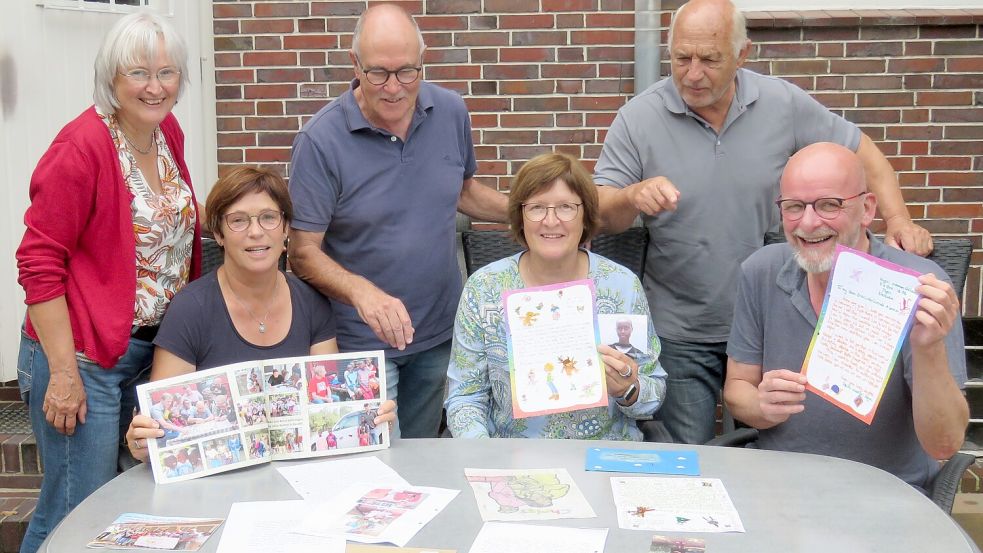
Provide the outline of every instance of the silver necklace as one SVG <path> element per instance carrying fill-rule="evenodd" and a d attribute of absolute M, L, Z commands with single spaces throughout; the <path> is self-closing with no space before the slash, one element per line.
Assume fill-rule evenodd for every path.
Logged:
<path fill-rule="evenodd" d="M 150 143 L 146 149 L 142 149 L 137 146 L 130 138 L 120 125 L 120 131 L 123 136 L 125 141 L 129 147 L 131 147 L 138 152 L 143 155 L 149 154 L 151 150 L 156 143 L 152 134 Z"/>
<path fill-rule="evenodd" d="M 274 284 L 272 296 L 268 304 L 266 313 L 262 319 L 257 318 L 250 308 L 241 300 L 235 292 L 227 275 L 225 276 L 229 290 L 239 305 L 245 309 L 253 320 L 259 324 L 258 329 L 261 334 L 266 333 L 266 320 L 271 312 L 276 295 L 276 293 L 279 281 L 279 274 L 277 274 Z"/>

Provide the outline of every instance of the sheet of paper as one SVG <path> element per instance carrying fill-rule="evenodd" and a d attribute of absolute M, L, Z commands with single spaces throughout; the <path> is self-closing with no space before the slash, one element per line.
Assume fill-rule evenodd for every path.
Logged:
<path fill-rule="evenodd" d="M 915 307 L 919 297 L 914 290 L 918 285 L 916 272 L 838 245 L 836 258 L 815 332 L 801 370 L 808 377 L 808 388 L 857 418 L 871 424 L 904 339 L 912 323 Z"/>
<path fill-rule="evenodd" d="M 577 528 L 493 522 L 486 522 L 473 542 L 469 553 L 603 553 L 608 529 Z"/>
<path fill-rule="evenodd" d="M 345 553 L 456 553 L 456 550 L 448 549 L 420 548 L 406 547 L 383 546 L 367 544 L 363 544 L 349 543 L 346 547 Z"/>
<path fill-rule="evenodd" d="M 619 527 L 623 529 L 683 532 L 744 532 L 744 527 L 728 493 L 719 479 L 709 478 L 655 477 L 619 477 L 611 478 L 615 507 L 618 513 Z"/>
<path fill-rule="evenodd" d="M 474 493 L 482 519 L 486 521 L 505 521 L 546 520 L 568 518 L 591 518 L 597 516 L 566 469 L 523 469 L 511 470 L 466 468 L 465 473 Z"/>
<path fill-rule="evenodd" d="M 514 290 L 502 293 L 505 308 L 513 408 L 513 417 L 522 418 L 608 405 L 604 369 L 596 348 L 599 343 L 594 286 L 590 279 L 547 286 Z"/>
<path fill-rule="evenodd" d="M 334 500 L 335 493 L 341 488 L 353 485 L 372 485 L 378 487 L 407 487 L 411 486 L 396 471 L 374 456 L 367 456 L 355 458 L 334 460 L 276 467 L 278 471 L 303 499 L 314 501 Z M 325 494 L 325 482 L 332 482 L 331 494 Z"/>
<path fill-rule="evenodd" d="M 602 448 L 588 448 L 584 470 L 595 471 L 657 474 L 687 475 L 692 476 L 699 475 L 699 465 L 697 452 L 693 450 L 646 450 Z"/>
<path fill-rule="evenodd" d="M 217 551 L 219 553 L 266 553 L 272 551 L 288 553 L 345 553 L 344 538 L 305 535 L 293 533 L 299 514 L 308 508 L 303 500 L 284 501 L 245 502 L 233 503 Z"/>
<path fill-rule="evenodd" d="M 320 536 L 340 536 L 348 540 L 363 543 L 390 543 L 404 547 L 412 537 L 447 506 L 460 492 L 456 490 L 427 487 L 401 487 L 393 488 L 368 485 L 347 486 L 335 494 L 330 502 L 310 503 L 305 507 L 307 513 L 297 527 L 297 532 Z"/>
<path fill-rule="evenodd" d="M 162 517 L 153 515 L 134 513 L 123 513 L 115 521 L 86 546 L 92 548 L 133 549 L 154 549 L 192 551 L 197 551 L 222 523 L 224 519 L 206 519 L 171 517 Z"/>

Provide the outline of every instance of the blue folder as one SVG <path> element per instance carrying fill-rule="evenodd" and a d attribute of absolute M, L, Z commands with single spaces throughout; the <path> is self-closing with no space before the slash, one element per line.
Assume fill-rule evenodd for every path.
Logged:
<path fill-rule="evenodd" d="M 588 448 L 586 459 L 585 469 L 589 471 L 597 471 L 652 474 L 687 475 L 694 476 L 699 475 L 699 465 L 697 451 L 689 450 L 652 450 L 597 448 Z"/>

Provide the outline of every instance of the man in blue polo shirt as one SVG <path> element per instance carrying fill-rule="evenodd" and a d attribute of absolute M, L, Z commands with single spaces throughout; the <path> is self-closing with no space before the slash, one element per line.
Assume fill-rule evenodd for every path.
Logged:
<path fill-rule="evenodd" d="M 778 227 L 778 214 L 772 202 L 777 198 L 780 174 L 790 155 L 812 143 L 826 141 L 838 143 L 856 152 L 865 165 L 868 187 L 878 195 L 881 215 L 887 223 L 887 243 L 925 256 L 931 249 L 931 236 L 910 221 L 891 165 L 872 142 L 855 125 L 835 115 L 791 83 L 740 69 L 750 50 L 743 17 L 729 0 L 691 0 L 676 12 L 668 35 L 672 77 L 652 85 L 622 108 L 607 135 L 594 173 L 601 204 L 602 226 L 610 233 L 626 229 L 640 213 L 650 233 L 644 282 L 655 326 L 663 345 L 660 360 L 668 374 L 666 402 L 659 413 L 676 442 L 702 443 L 713 437 L 715 408 L 722 381 L 740 261 L 762 245 L 765 232 Z"/>
<path fill-rule="evenodd" d="M 303 128 L 294 141 L 291 164 L 290 189 L 295 211 L 289 251 L 292 267 L 301 277 L 331 299 L 338 321 L 338 346 L 344 351 L 385 349 L 388 398 L 398 400 L 398 432 L 404 437 L 436 437 L 439 426 L 454 317 L 461 289 L 455 242 L 455 213 L 459 210 L 477 219 L 505 222 L 507 197 L 473 179 L 476 167 L 469 116 L 463 100 L 456 94 L 420 80 L 425 46 L 419 29 L 410 15 L 395 5 L 378 5 L 365 11 L 356 24 L 350 55 L 356 75 L 351 89 L 319 111 Z"/>

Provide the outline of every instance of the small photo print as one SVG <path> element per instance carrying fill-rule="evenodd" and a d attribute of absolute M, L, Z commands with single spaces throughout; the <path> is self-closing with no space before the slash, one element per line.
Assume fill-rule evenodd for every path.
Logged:
<path fill-rule="evenodd" d="M 278 393 L 269 395 L 270 418 L 290 417 L 300 415 L 299 397 L 297 393 Z"/>
<path fill-rule="evenodd" d="M 246 432 L 245 437 L 245 445 L 247 448 L 247 455 L 249 459 L 262 459 L 270 456 L 272 452 L 270 440 L 269 430 L 265 429 Z"/>
<path fill-rule="evenodd" d="M 297 392 L 301 391 L 303 387 L 301 363 L 277 364 L 264 366 L 264 376 L 268 385 L 268 391 L 271 393 L 284 392 Z"/>
<path fill-rule="evenodd" d="M 238 419 L 232 407 L 233 402 L 228 377 L 225 373 L 151 391 L 149 398 L 151 405 L 148 415 L 155 420 L 165 432 L 164 436 L 157 439 L 157 447 L 167 447 L 238 429 Z"/>
<path fill-rule="evenodd" d="M 271 429 L 269 433 L 270 444 L 273 452 L 277 454 L 295 453 L 304 451 L 303 437 L 301 428 L 297 427 L 296 428 L 276 429 Z"/>
<path fill-rule="evenodd" d="M 197 444 L 193 444 L 188 446 L 164 451 L 158 451 L 158 457 L 165 476 L 172 478 L 200 472 L 204 470 L 204 466 L 201 453 Z"/>
<path fill-rule="evenodd" d="M 236 382 L 240 396 L 262 393 L 263 389 L 263 373 L 261 367 L 255 366 L 238 370 L 235 374 L 236 378 Z"/>
<path fill-rule="evenodd" d="M 383 445 L 387 439 L 386 424 L 377 426 L 374 421 L 378 414 L 381 401 L 372 401 L 361 404 L 332 404 L 309 407 L 309 413 L 312 443 L 311 451 L 321 451 L 379 445 Z"/>
<path fill-rule="evenodd" d="M 608 345 L 634 359 L 637 355 L 642 355 L 649 350 L 648 341 L 648 321 L 646 316 L 629 314 L 598 314 L 598 321 L 601 343 Z"/>
<path fill-rule="evenodd" d="M 204 451 L 204 457 L 207 468 L 212 469 L 222 467 L 231 464 L 241 462 L 245 457 L 242 440 L 240 435 L 237 433 L 232 435 L 205 441 L 201 444 Z"/>
<path fill-rule="evenodd" d="M 658 535 L 654 535 L 651 542 L 650 553 L 705 553 L 706 549 L 704 539 L 694 538 L 687 538 L 669 537 Z"/>
<path fill-rule="evenodd" d="M 243 427 L 266 423 L 266 405 L 265 396 L 260 395 L 249 397 L 241 397 L 237 408 L 239 419 Z"/>
<path fill-rule="evenodd" d="M 357 504 L 344 517 L 345 533 L 359 534 L 369 536 L 378 536 L 397 519 L 409 511 L 415 509 L 428 495 L 424 493 L 404 490 L 376 489 L 367 493 L 359 499 Z"/>

